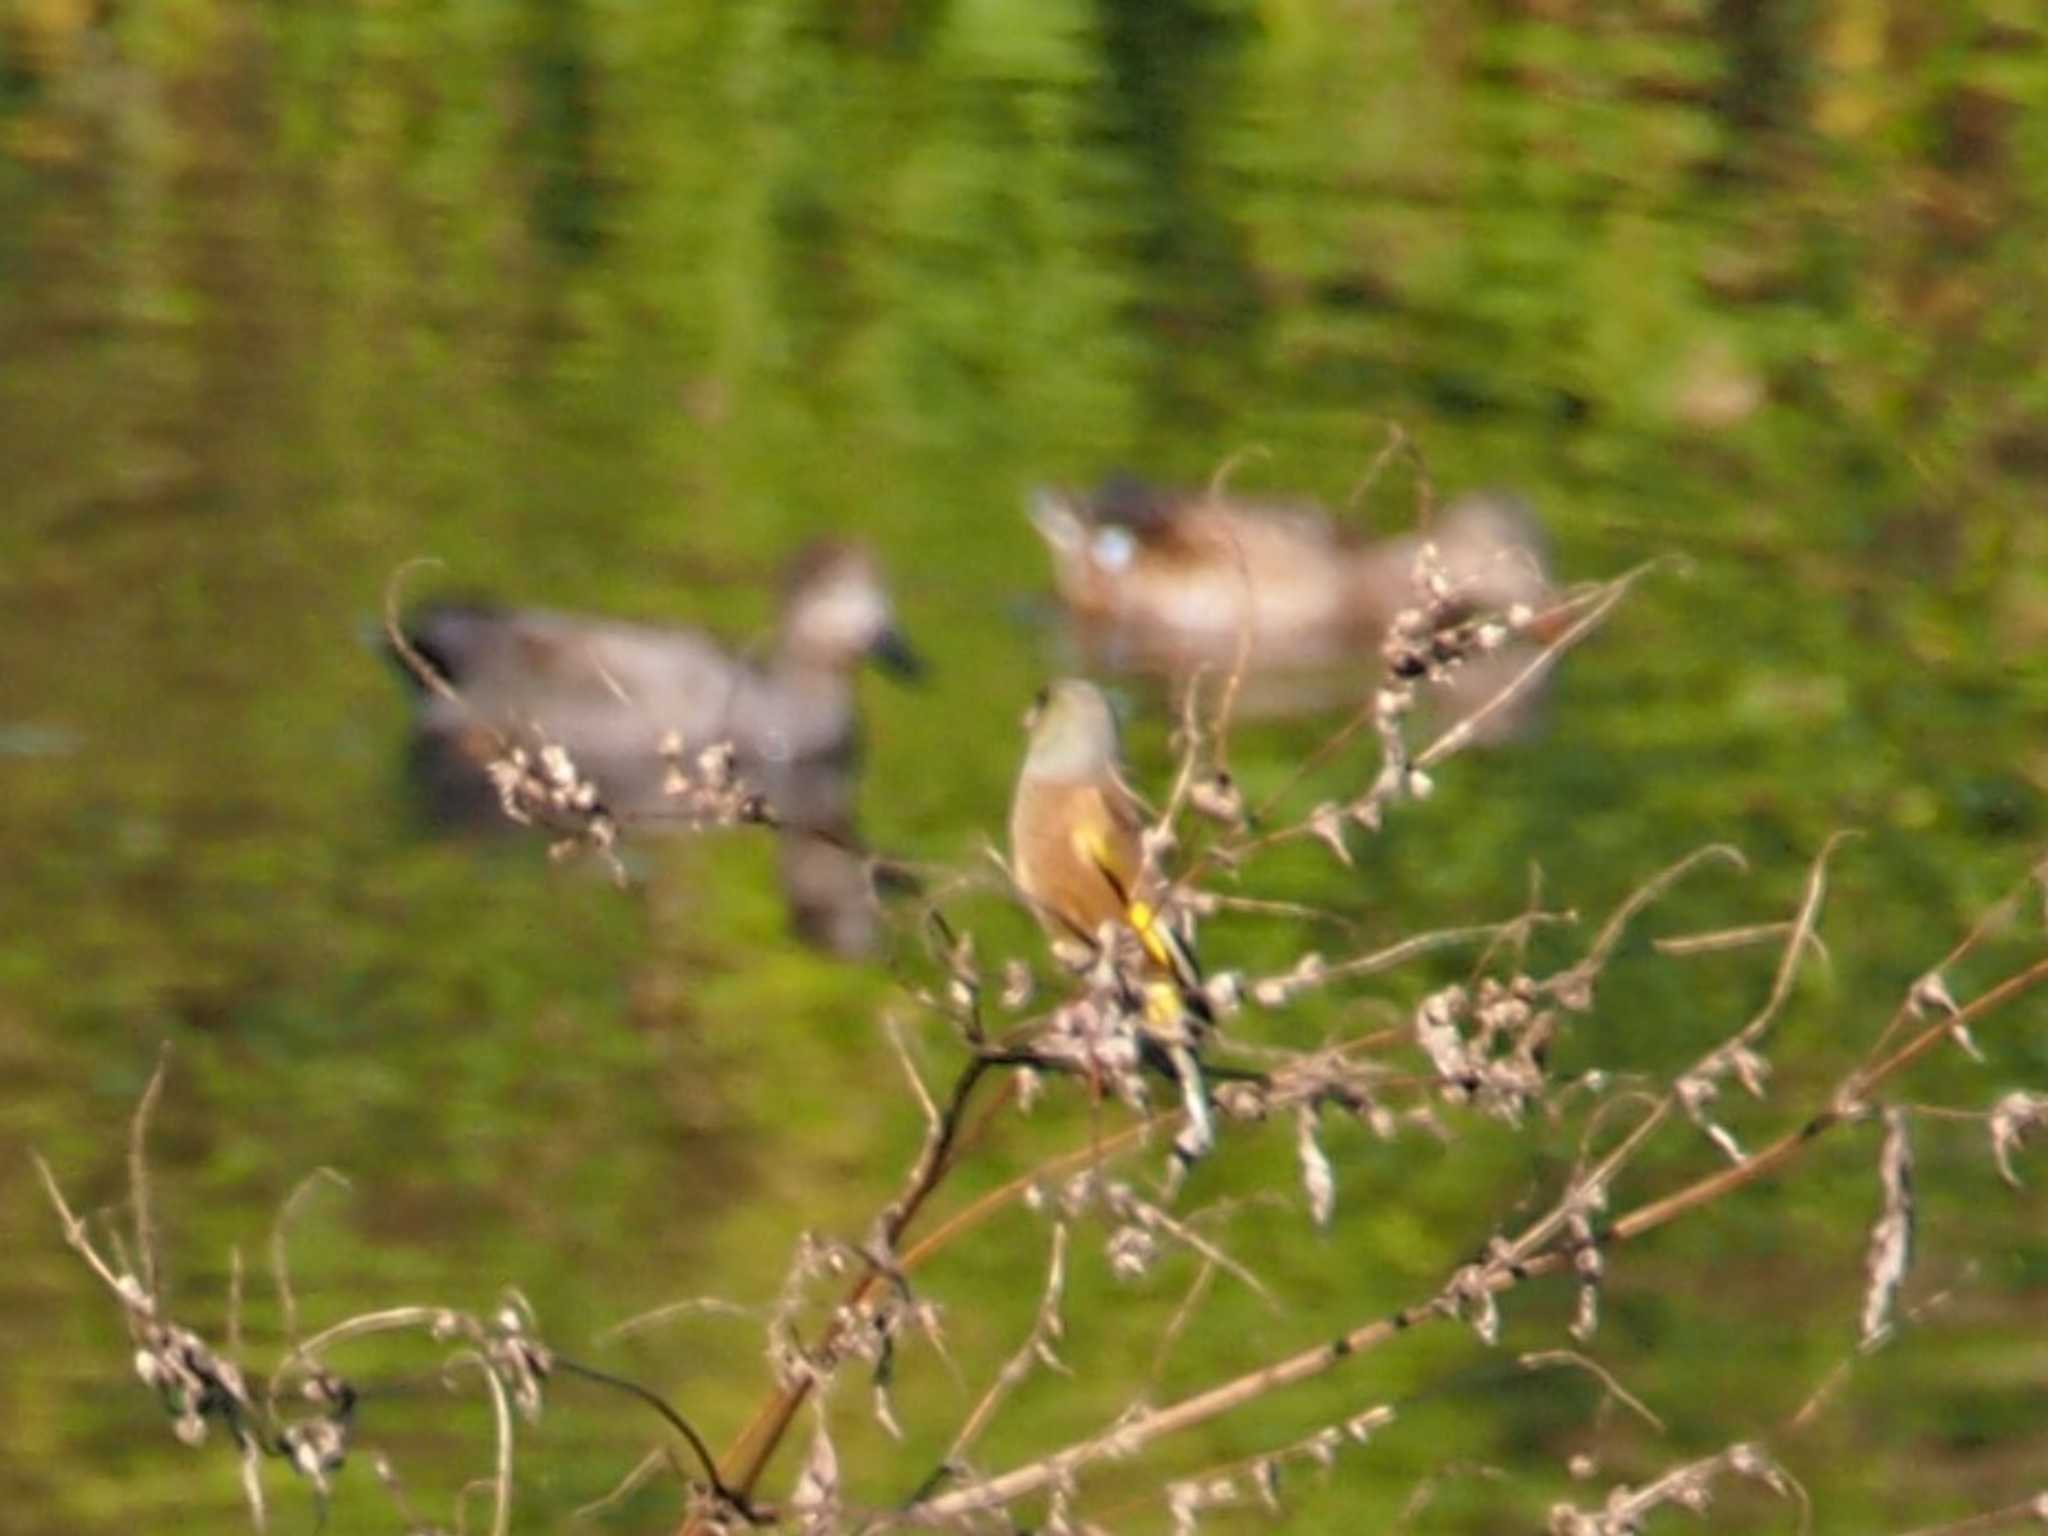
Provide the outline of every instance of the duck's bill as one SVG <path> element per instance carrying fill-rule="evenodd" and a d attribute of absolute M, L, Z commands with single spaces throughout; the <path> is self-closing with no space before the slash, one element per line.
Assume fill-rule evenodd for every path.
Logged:
<path fill-rule="evenodd" d="M 1072 497 L 1064 491 L 1049 485 L 1032 489 L 1027 500 L 1026 509 L 1028 519 L 1055 552 L 1070 552 L 1078 549 L 1085 537 L 1085 523 Z"/>
<path fill-rule="evenodd" d="M 870 647 L 869 654 L 881 668 L 899 678 L 909 681 L 920 679 L 926 672 L 926 663 L 901 632 L 892 626 L 883 630 Z"/>

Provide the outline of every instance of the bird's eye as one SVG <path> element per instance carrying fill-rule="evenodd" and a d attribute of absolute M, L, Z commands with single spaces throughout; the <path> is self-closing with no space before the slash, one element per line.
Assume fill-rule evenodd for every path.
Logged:
<path fill-rule="evenodd" d="M 1116 525 L 1099 529 L 1093 543 L 1093 555 L 1097 565 L 1112 572 L 1121 572 L 1131 564 L 1136 551 L 1136 542 L 1130 530 Z"/>
<path fill-rule="evenodd" d="M 1028 732 L 1035 729 L 1049 702 L 1050 694 L 1049 686 L 1039 689 L 1023 717 L 1023 727 Z"/>

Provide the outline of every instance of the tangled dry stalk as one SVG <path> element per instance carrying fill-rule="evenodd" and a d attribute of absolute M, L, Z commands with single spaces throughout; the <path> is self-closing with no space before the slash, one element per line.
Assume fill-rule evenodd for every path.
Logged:
<path fill-rule="evenodd" d="M 1405 1404 L 1384 1398 L 1229 1465 L 1159 1477 L 1145 1506 L 1098 1507 L 1089 1474 L 1108 1461 L 1130 1469 L 1172 1437 L 1336 1371 L 1362 1375 L 1364 1357 L 1413 1330 L 1459 1324 L 1491 1346 L 1518 1292 L 1553 1276 L 1576 1289 L 1569 1343 L 1518 1357 L 1523 1369 L 1589 1372 L 1608 1402 L 1657 1418 L 1594 1356 L 1610 1270 L 1627 1245 L 1797 1169 L 1815 1145 L 1868 1123 L 1882 1127 L 1858 1349 L 1879 1350 L 1901 1325 L 1900 1295 L 1914 1256 L 1913 1136 L 1927 1109 L 1900 1096 L 1904 1074 L 1933 1051 L 1975 1051 L 1972 1031 L 2048 980 L 2048 951 L 1963 999 L 1948 980 L 2048 877 L 2044 864 L 1915 983 L 1863 1056 L 1814 1102 L 1790 1107 L 1775 1138 L 1748 1149 L 1719 1106 L 1731 1086 L 1768 1102 L 1774 1038 L 1816 939 L 1839 836 L 1815 856 L 1794 913 L 1737 930 L 1659 938 L 1667 956 L 1774 943 L 1779 961 L 1753 1014 L 1658 1088 L 1629 1088 L 1597 1066 L 1559 1075 L 1559 1047 L 1598 1005 L 1607 968 L 1628 930 L 1678 883 L 1742 858 L 1727 847 L 1704 848 L 1650 877 L 1614 909 L 1570 964 L 1531 968 L 1531 938 L 1574 917 L 1543 907 L 1331 959 L 1306 947 L 1317 913 L 1241 894 L 1246 875 L 1269 850 L 1313 840 L 1348 865 L 1356 842 L 1433 788 L 1433 774 L 1610 615 L 1648 568 L 1561 597 L 1553 613 L 1471 614 L 1426 547 L 1416 572 L 1416 601 L 1386 636 L 1383 681 L 1355 716 L 1253 809 L 1228 767 L 1235 678 L 1185 692 L 1175 775 L 1147 834 L 1144 897 L 1191 941 L 1198 922 L 1245 910 L 1298 925 L 1302 943 L 1288 964 L 1263 974 L 1212 973 L 1205 992 L 1218 1026 L 1200 1049 L 1162 1049 L 1145 1028 L 1143 954 L 1127 933 L 1064 949 L 1049 985 L 1029 953 L 988 958 L 960 911 L 976 882 L 965 877 L 928 902 L 919 919 L 927 963 L 906 985 L 911 1004 L 943 1023 L 959 1059 L 945 1088 L 928 1087 L 895 1013 L 885 1032 L 927 1128 L 896 1193 L 856 1236 L 801 1239 L 780 1296 L 754 1314 L 764 1315 L 771 1376 L 757 1413 L 721 1455 L 658 1393 L 558 1352 L 516 1291 L 489 1315 L 434 1305 L 391 1306 L 300 1336 L 284 1236 L 307 1185 L 284 1203 L 271 1249 L 289 1347 L 261 1381 L 242 1363 L 235 1309 L 223 1345 L 176 1321 L 164 1287 L 143 1141 L 165 1077 L 160 1066 L 136 1114 L 130 1150 L 130 1238 L 99 1241 L 37 1160 L 66 1238 L 120 1306 L 139 1374 L 189 1444 L 220 1430 L 236 1451 L 253 1524 L 267 1526 L 264 1462 L 282 1460 L 324 1501 L 349 1455 L 367 1450 L 409 1531 L 438 1529 L 413 1513 L 385 1455 L 364 1445 L 360 1394 L 334 1362 L 354 1340 L 405 1331 L 448 1349 L 447 1375 L 481 1385 L 498 1446 L 487 1487 L 491 1531 L 510 1527 L 519 1425 L 538 1417 L 551 1379 L 569 1373 L 630 1395 L 658 1417 L 669 1438 L 644 1458 L 625 1486 L 671 1469 L 685 1488 L 687 1536 L 765 1525 L 816 1533 L 924 1528 L 1116 1529 L 1145 1512 L 1186 1533 L 1211 1512 L 1246 1505 L 1282 1512 L 1291 1475 L 1400 1430 Z M 1263 1283 L 1216 1233 L 1212 1213 L 1180 1207 L 1188 1169 L 1231 1155 L 1237 1128 L 1277 1117 L 1292 1124 L 1306 1229 L 1332 1220 L 1343 1182 L 1321 1139 L 1328 1115 L 1355 1117 L 1387 1139 L 1414 1125 L 1448 1137 L 1474 1116 L 1516 1127 L 1581 1115 L 1578 1159 L 1544 1201 L 1394 1312 L 1356 1318 L 1323 1340 L 1164 1403 L 1139 1400 L 1097 1430 L 1004 1467 L 981 1462 L 985 1433 L 1032 1375 L 1061 1372 L 1070 1274 L 1092 1230 L 1110 1272 L 1141 1281 L 1168 1250 L 1192 1254 L 1198 1275 L 1167 1329 L 1160 1356 L 1200 1320 L 1214 1287 Z M 905 1347 L 947 1348 L 924 1274 L 997 1213 L 1022 1206 L 1046 1227 L 1045 1273 L 1028 1329 L 965 1397 L 939 1462 L 922 1468 L 848 1467 L 839 1450 L 847 1386 L 862 1380 L 874 1422 L 900 1440 L 894 1364 Z M 1762 1426 L 1753 1438 L 1549 1516 L 1559 1536 L 1622 1536 L 1667 1508 L 1701 1510 L 1727 1481 L 1754 1482 L 1809 1514 L 1807 1495 Z M 1306 1050 L 1281 1046 L 1290 1009 L 1451 947 L 1478 951 L 1468 981 L 1426 994 L 1401 1024 Z M 539 721 L 522 744 L 502 722 L 505 808 L 610 861 L 621 830 Z M 1053 1092 L 1091 1104 L 1086 1141 L 932 1222 L 951 1177 L 1017 1108 Z M 1500 694 L 1419 747 L 1410 743 L 1418 702 L 1466 662 L 1538 630 L 1551 636 Z M 772 822 L 714 749 L 687 763 L 674 751 L 676 791 L 704 823 Z M 2017 1181 L 2016 1152 L 2048 1119 L 2048 1095 L 2022 1086 L 1995 1092 L 1980 1112 L 1998 1175 Z M 1355 791 L 1280 820 L 1281 809 L 1369 731 L 1378 763 Z M 1635 1191 L 1653 1141 L 1701 1136 L 1722 1165 L 1645 1194 Z M 2048 1517 L 2046 1495 L 1941 1529 L 1958 1532 Z M 777 1451 L 801 1436 L 808 1448 L 769 1494 Z M 1156 1181 L 1133 1158 L 1163 1142 L 1171 1150 Z M 1633 1203 L 1614 1208 L 1626 1174 Z"/>

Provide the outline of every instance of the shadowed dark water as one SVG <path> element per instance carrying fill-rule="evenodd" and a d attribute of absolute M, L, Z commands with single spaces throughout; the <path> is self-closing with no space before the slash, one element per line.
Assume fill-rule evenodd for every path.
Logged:
<path fill-rule="evenodd" d="M 1237 454 L 1236 484 L 1344 502 L 1399 422 L 1442 489 L 1512 485 L 1540 510 L 1571 579 L 1678 555 L 1567 672 L 1540 742 L 1463 764 L 1377 843 L 1350 884 L 1304 861 L 1281 884 L 1360 913 L 1366 941 L 1518 908 L 1535 862 L 1553 899 L 1593 912 L 1703 840 L 1740 843 L 1755 873 L 1692 899 L 1673 928 L 1780 916 L 1827 832 L 1864 830 L 1837 877 L 1834 965 L 1800 1027 L 1862 1037 L 2048 832 L 2048 341 L 2039 301 L 2048 207 L 2048 38 L 2028 6 L 1189 3 L 276 6 L 197 0 L 112 14 L 27 2 L 0 20 L 0 1223 L 1 1529 L 97 1531 L 238 1518 L 230 1455 L 183 1453 L 129 1380 L 113 1314 L 59 1243 L 24 1155 L 38 1147 L 86 1204 L 119 1199 L 121 1126 L 165 1038 L 175 1050 L 155 1159 L 180 1292 L 216 1321 L 234 1243 L 257 1271 L 279 1199 L 323 1163 L 356 1181 L 310 1198 L 293 1247 L 309 1312 L 433 1298 L 479 1306 L 516 1281 L 563 1345 L 678 1295 L 770 1296 L 800 1228 L 857 1229 L 919 1130 L 871 1019 L 888 979 L 788 943 L 764 845 L 636 851 L 633 893 L 540 854 L 428 837 L 400 780 L 404 698 L 370 643 L 388 578 L 414 556 L 445 562 L 420 584 L 759 633 L 776 568 L 811 533 L 856 531 L 880 548 L 935 675 L 923 692 L 871 682 L 865 824 L 883 847 L 967 868 L 1001 827 L 1024 702 L 1060 656 L 1025 491 L 1122 467 L 1196 483 Z M 1871 1382 L 1804 1445 L 1828 1530 L 1900 1528 L 2031 1492 L 2048 1432 L 2039 1404 L 2040 1200 L 1999 1188 L 1964 1135 L 1928 1149 L 1933 1289 L 1962 1288 L 1954 1320 L 1866 1368 Z M 1860 1152 L 1709 1236 L 1678 1236 L 1617 1279 L 1610 1329 L 1674 1428 L 1616 1460 L 1624 1477 L 1777 1425 L 1849 1344 L 1873 1175 Z M 1333 1235 L 1284 1265 L 1305 1296 L 1292 1323 L 1246 1306 L 1176 1352 L 1170 1387 L 1200 1385 L 1339 1319 L 1409 1299 L 1530 1188 L 1527 1149 L 1482 1138 L 1464 1160 L 1358 1138 L 1332 1146 L 1349 1194 Z M 1539 1525 L 1591 1410 L 1582 1398 L 1494 1383 L 1419 1409 L 1415 1435 L 1347 1464 L 1304 1528 L 1397 1503 L 1447 1452 L 1548 1467 L 1550 1483 L 1452 1481 L 1424 1520 L 1471 1532 Z M 1690 971 L 1643 965 L 1588 1058 L 1668 1069 L 1754 1007 L 1765 960 Z M 653 1426 L 562 1386 L 522 1466 L 526 1528 L 553 1528 L 632 1465 Z M 604 1357 L 663 1385 L 726 1440 L 761 1387 L 757 1332 L 699 1320 Z M 485 1457 L 481 1408 L 445 1408 L 429 1354 L 389 1352 L 391 1441 L 434 1512 Z M 1083 1387 L 1035 1400 L 991 1462 L 1115 1411 L 1183 1281 L 1171 1277 L 1082 1343 Z M 1191 1444 L 1189 1464 L 1247 1452 L 1470 1362 L 1452 1340 Z M 962 1258 L 942 1294 L 987 1356 L 1027 1317 L 1040 1240 L 1019 1229 Z M 1993 1063 L 1915 1085 L 1969 1103 L 2048 1075 L 2039 1005 L 1986 1045 Z M 1248 737 L 1240 772 L 1267 784 L 1319 734 L 1308 722 Z M 1398 459 L 1351 516 L 1391 530 L 1412 516 L 1413 466 Z M 390 1529 L 389 1507 L 361 1466 L 331 1516 L 338 1529 Z M 617 1529 L 658 1529 L 675 1497 L 657 1488 L 611 1517 Z M 1266 954 L 1284 938 L 1251 926 L 1211 938 L 1224 958 Z M 936 1368 L 920 1448 L 959 1415 Z M 252 1280 L 251 1333 L 275 1338 L 276 1309 Z M 1156 720 L 1135 740 L 1143 772 L 1165 761 Z"/>

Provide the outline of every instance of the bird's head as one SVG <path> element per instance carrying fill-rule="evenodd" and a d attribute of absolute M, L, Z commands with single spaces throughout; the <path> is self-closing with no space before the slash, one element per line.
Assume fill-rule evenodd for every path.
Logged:
<path fill-rule="evenodd" d="M 783 613 L 784 650 L 812 664 L 849 672 L 865 658 L 900 677 L 911 680 L 921 675 L 925 665 L 896 624 L 893 601 L 873 553 L 858 544 L 823 539 L 807 547 L 792 564 L 786 578 Z"/>
<path fill-rule="evenodd" d="M 1024 768 L 1027 775 L 1066 778 L 1088 778 L 1113 770 L 1118 752 L 1118 732 L 1115 716 L 1105 695 L 1093 684 L 1081 679 L 1060 679 L 1043 689 L 1026 718 L 1028 745 Z"/>

